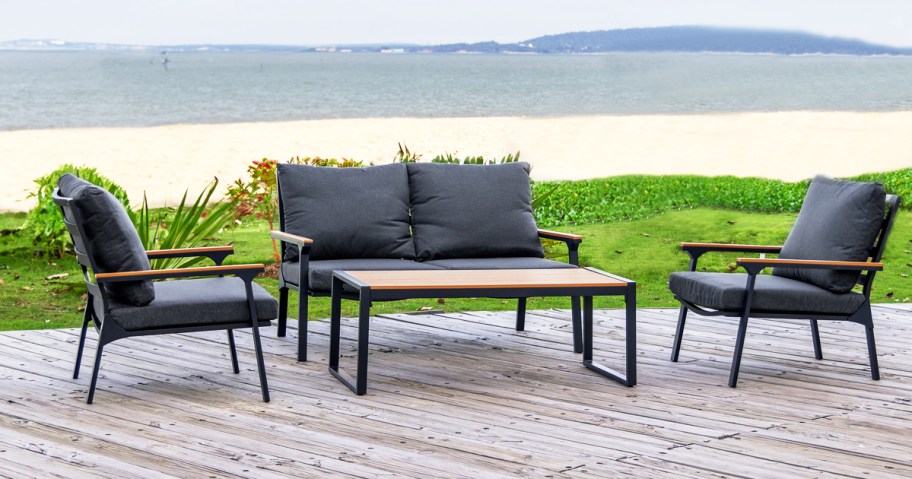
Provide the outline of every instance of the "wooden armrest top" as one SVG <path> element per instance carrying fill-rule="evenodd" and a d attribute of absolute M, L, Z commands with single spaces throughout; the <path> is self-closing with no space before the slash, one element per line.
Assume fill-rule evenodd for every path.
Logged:
<path fill-rule="evenodd" d="M 175 275 L 186 276 L 197 275 L 201 276 L 210 275 L 232 274 L 233 272 L 256 270 L 261 271 L 265 270 L 264 264 L 245 264 L 243 265 L 231 265 L 199 267 L 153 270 L 147 270 L 107 273 L 99 273 L 95 275 L 96 280 L 100 281 L 109 280 L 122 280 L 137 277 L 142 277 L 142 279 L 149 279 L 173 277 Z"/>
<path fill-rule="evenodd" d="M 778 253 L 783 246 L 763 245 L 732 244 L 718 243 L 705 243 L 685 242 L 680 244 L 680 247 L 685 250 L 694 248 L 718 250 L 719 251 L 740 251 L 763 252 Z"/>
<path fill-rule="evenodd" d="M 822 267 L 834 269 L 851 269 L 874 270 L 881 270 L 885 267 L 883 263 L 873 262 L 838 261 L 822 260 L 811 260 L 768 258 L 738 258 L 737 262 L 739 265 L 744 264 L 749 264 L 764 265 L 776 267 L 800 267 L 804 266 L 817 267 Z"/>
<path fill-rule="evenodd" d="M 577 241 L 580 241 L 584 238 L 580 235 L 578 235 L 569 233 L 559 232 L 548 230 L 539 229 L 537 233 L 541 236 L 547 236 L 556 238 L 560 238 Z"/>
<path fill-rule="evenodd" d="M 193 248 L 167 249 L 159 250 L 150 250 L 146 251 L 147 256 L 152 257 L 165 255 L 180 254 L 194 255 L 195 254 L 204 254 L 214 252 L 224 252 L 233 253 L 234 249 L 233 246 L 227 245 L 225 246 L 197 247 Z"/>
<path fill-rule="evenodd" d="M 273 238 L 292 243 L 300 245 L 308 245 L 314 242 L 312 239 L 304 237 L 281 231 L 274 230 L 270 232 L 270 236 Z"/>

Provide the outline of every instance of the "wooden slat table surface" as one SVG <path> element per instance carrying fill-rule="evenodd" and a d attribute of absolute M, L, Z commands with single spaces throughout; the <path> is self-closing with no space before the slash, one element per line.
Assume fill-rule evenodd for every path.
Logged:
<path fill-rule="evenodd" d="M 609 286 L 622 286 L 626 283 L 611 275 L 579 268 L 567 268 L 565 269 L 532 269 L 475 270 L 381 271 L 346 271 L 346 274 L 370 285 L 372 289 L 465 289 L 474 287 L 481 288 L 505 288 Z"/>

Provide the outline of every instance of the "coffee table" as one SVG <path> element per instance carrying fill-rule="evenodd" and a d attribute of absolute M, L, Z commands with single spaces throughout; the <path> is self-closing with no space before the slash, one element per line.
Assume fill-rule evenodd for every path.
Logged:
<path fill-rule="evenodd" d="M 367 382 L 370 311 L 372 301 L 382 301 L 421 298 L 463 298 L 467 297 L 518 298 L 550 296 L 579 296 L 583 298 L 583 366 L 627 386 L 636 385 L 636 282 L 592 268 L 567 269 L 461 270 L 381 271 L 333 271 L 331 296 L 331 321 L 329 371 L 357 395 L 366 394 Z M 618 295 L 624 296 L 626 305 L 626 362 L 624 375 L 593 361 L 593 296 Z M 344 283 L 356 289 L 359 302 L 357 369 L 355 379 L 340 368 L 341 304 Z"/>

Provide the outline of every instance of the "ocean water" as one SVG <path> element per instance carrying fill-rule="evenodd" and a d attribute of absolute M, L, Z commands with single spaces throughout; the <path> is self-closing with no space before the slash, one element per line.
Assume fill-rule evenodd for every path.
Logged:
<path fill-rule="evenodd" d="M 423 55 L 266 52 L 170 52 L 25 52 L 1 51 L 0 56 L 0 130 L 71 127 L 142 126 L 182 123 L 210 123 L 312 119 L 381 117 L 551 116 L 603 114 L 678 114 L 798 110 L 847 111 L 889 111 L 912 110 L 912 57 L 798 56 L 743 54 L 631 53 L 596 55 Z"/>

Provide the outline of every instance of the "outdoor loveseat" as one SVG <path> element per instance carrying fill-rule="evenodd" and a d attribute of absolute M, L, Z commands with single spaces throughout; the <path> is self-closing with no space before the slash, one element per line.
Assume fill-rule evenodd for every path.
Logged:
<path fill-rule="evenodd" d="M 308 296 L 327 296 L 331 293 L 332 273 L 337 270 L 523 269 L 577 268 L 580 236 L 539 230 L 533 218 L 528 164 L 515 162 L 496 165 L 469 165 L 426 163 L 401 163 L 361 168 L 333 168 L 288 164 L 279 165 L 277 172 L 280 230 L 272 232 L 272 237 L 280 241 L 283 255 L 279 276 L 279 302 L 278 335 L 284 337 L 286 330 L 289 289 L 299 292 L 299 319 L 298 361 L 306 361 Z M 569 263 L 544 258 L 541 238 L 563 241 L 569 249 Z M 581 318 L 579 297 L 571 299 L 575 351 L 582 352 Z M 524 328 L 526 298 L 517 298 L 517 331 Z M 356 291 L 345 289 L 342 295 L 354 299 Z"/>

